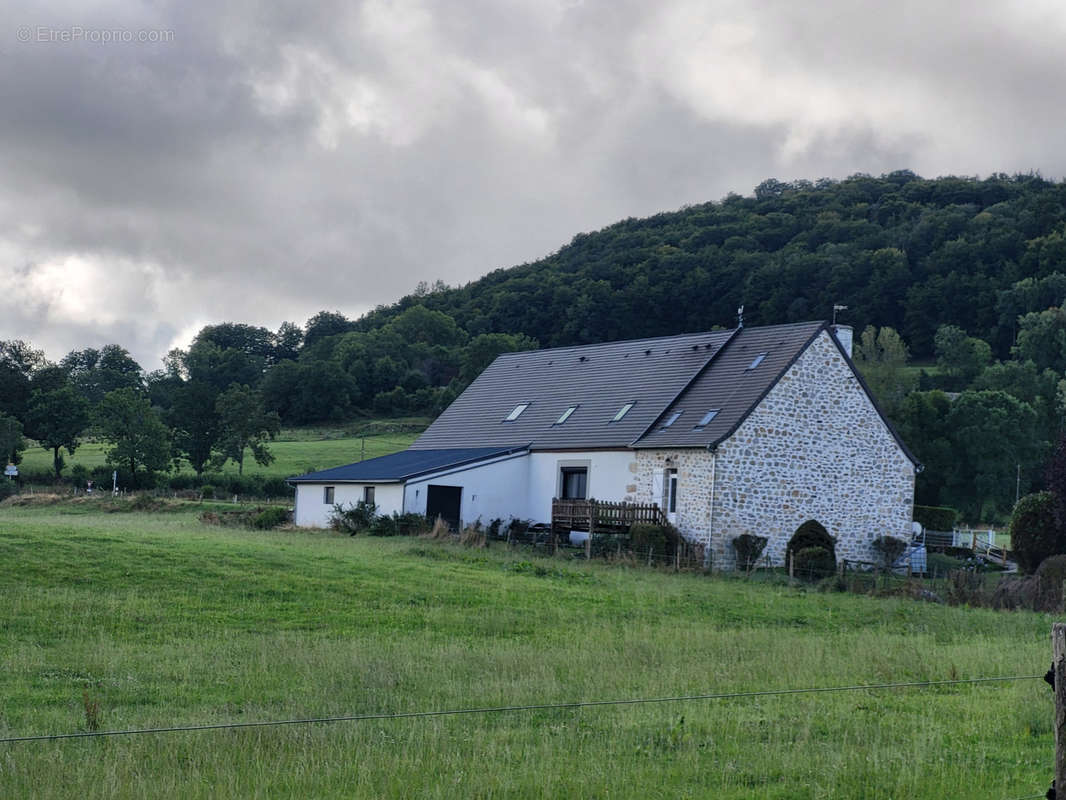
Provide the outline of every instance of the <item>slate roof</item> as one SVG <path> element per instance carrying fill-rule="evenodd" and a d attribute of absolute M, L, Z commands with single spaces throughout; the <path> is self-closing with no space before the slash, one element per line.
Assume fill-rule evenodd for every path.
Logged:
<path fill-rule="evenodd" d="M 656 447 L 713 447 L 730 436 L 818 335 L 831 327 L 827 322 L 808 322 L 503 354 L 495 360 L 411 446 L 412 451 L 465 447 L 509 447 L 535 450 L 612 449 Z M 878 407 L 861 375 L 847 359 L 859 382 L 904 453 L 914 464 L 919 464 Z M 627 403 L 635 404 L 622 420 L 613 423 L 612 418 Z M 529 405 L 514 421 L 504 421 L 519 404 Z M 697 424 L 712 408 L 718 412 L 704 427 Z M 663 430 L 662 423 L 676 412 L 682 412 L 674 424 Z M 557 422 L 568 408 L 577 407 L 562 423 Z M 766 354 L 754 367 L 755 357 Z"/>
<path fill-rule="evenodd" d="M 525 450 L 524 447 L 469 447 L 463 448 L 408 450 L 329 469 L 287 478 L 289 484 L 308 483 L 385 483 L 400 482 L 451 467 L 456 467 L 491 458 Z"/>
<path fill-rule="evenodd" d="M 826 325 L 820 321 L 787 325 L 747 328 L 680 393 L 650 428 L 634 445 L 641 448 L 664 447 L 712 447 L 730 436 Z M 704 427 L 698 425 L 712 409 L 718 412 Z M 679 411 L 681 416 L 666 429 L 661 425 Z M 757 365 L 751 366 L 763 354 Z"/>
<path fill-rule="evenodd" d="M 496 359 L 412 445 L 414 449 L 529 445 L 531 449 L 624 448 L 634 442 L 737 332 L 721 331 L 503 354 Z M 522 402 L 530 405 L 514 422 L 503 421 Z M 626 402 L 635 404 L 619 422 L 611 421 Z M 562 425 L 556 422 L 571 405 L 577 408 Z"/>

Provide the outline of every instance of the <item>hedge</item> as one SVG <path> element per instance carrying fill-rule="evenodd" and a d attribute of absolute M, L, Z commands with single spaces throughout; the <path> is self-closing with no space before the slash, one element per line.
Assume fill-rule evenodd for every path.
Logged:
<path fill-rule="evenodd" d="M 914 505 L 913 510 L 913 520 L 921 524 L 923 529 L 935 531 L 953 531 L 960 512 L 952 508 Z"/>

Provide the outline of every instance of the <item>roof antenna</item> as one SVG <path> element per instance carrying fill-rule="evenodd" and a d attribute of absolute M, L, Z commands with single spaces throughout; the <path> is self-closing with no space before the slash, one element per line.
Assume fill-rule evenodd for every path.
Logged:
<path fill-rule="evenodd" d="M 848 310 L 848 306 L 844 305 L 834 304 L 833 309 L 833 314 L 832 323 L 834 326 L 837 324 L 836 319 L 838 311 Z"/>
<path fill-rule="evenodd" d="M 738 321 L 737 328 L 743 328 L 743 320 L 744 306 L 742 305 L 738 307 L 737 312 Z"/>

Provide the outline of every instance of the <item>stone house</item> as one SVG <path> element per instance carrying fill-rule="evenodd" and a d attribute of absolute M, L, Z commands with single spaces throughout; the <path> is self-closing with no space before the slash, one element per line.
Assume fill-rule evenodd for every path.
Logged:
<path fill-rule="evenodd" d="M 805 520 L 816 519 L 837 539 L 838 557 L 873 560 L 871 541 L 882 534 L 909 537 L 917 462 L 884 417 L 851 360 L 851 329 L 820 321 L 503 354 L 404 452 L 289 479 L 297 488 L 295 519 L 298 525 L 325 525 L 334 504 L 371 498 L 383 513 L 399 511 L 440 515 L 455 523 L 514 518 L 550 522 L 553 497 L 657 504 L 687 539 L 707 545 L 715 568 L 734 567 L 733 538 L 746 532 L 769 537 L 767 555 L 780 562 L 788 539 Z"/>

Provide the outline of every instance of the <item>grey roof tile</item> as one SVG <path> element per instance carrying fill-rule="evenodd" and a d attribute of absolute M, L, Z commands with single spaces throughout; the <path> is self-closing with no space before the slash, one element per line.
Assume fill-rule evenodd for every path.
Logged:
<path fill-rule="evenodd" d="M 398 482 L 443 469 L 464 465 L 494 457 L 506 455 L 526 448 L 476 447 L 427 450 L 407 450 L 342 466 L 288 478 L 289 483 L 335 483 L 357 482 L 380 483 Z"/>
<path fill-rule="evenodd" d="M 727 342 L 734 331 L 712 332 L 503 354 L 495 360 L 411 446 L 416 449 L 498 445 L 503 446 L 529 445 L 532 449 L 605 448 L 627 448 Z M 522 402 L 530 404 L 514 422 L 503 421 Z M 611 421 L 625 403 L 634 403 L 633 408 L 618 422 Z M 578 407 L 563 424 L 555 424 L 570 406 Z"/>

